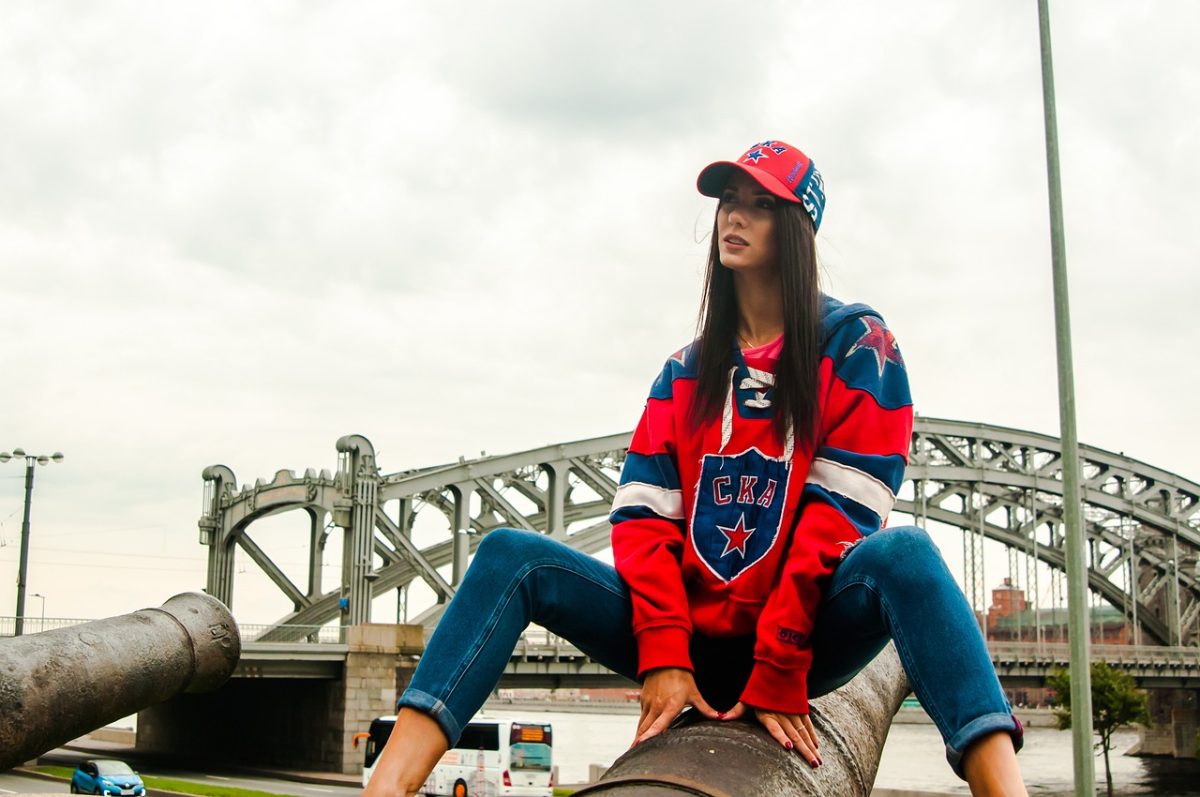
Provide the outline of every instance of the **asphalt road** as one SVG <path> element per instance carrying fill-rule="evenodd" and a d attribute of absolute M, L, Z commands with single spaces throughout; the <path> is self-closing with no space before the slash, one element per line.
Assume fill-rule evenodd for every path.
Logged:
<path fill-rule="evenodd" d="M 19 794 L 54 793 L 69 793 L 68 782 L 56 782 L 34 778 L 14 772 L 0 772 L 0 795 Z"/>
<path fill-rule="evenodd" d="M 296 797 L 350 797 L 361 793 L 361 788 L 354 788 L 331 784 L 311 784 L 276 778 L 218 771 L 202 772 L 146 765 L 130 761 L 131 766 L 143 776 L 161 777 L 268 792 L 274 794 Z M 68 781 L 53 781 L 30 777 L 16 772 L 0 773 L 0 797 L 6 794 L 56 793 L 69 793 Z M 101 756 L 59 748 L 40 757 L 41 763 L 74 767 L 82 760 Z"/>

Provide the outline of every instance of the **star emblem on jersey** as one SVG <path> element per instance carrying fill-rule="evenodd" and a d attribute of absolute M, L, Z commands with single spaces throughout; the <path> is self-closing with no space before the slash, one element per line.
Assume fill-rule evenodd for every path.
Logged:
<path fill-rule="evenodd" d="M 791 461 L 785 457 L 768 457 L 755 447 L 737 454 L 707 454 L 703 455 L 689 527 L 690 542 L 697 556 L 714 576 L 725 582 L 730 582 L 763 560 L 780 540 L 783 509 L 787 502 L 787 492 Z"/>
<path fill-rule="evenodd" d="M 847 352 L 847 358 L 861 350 L 870 351 L 875 357 L 878 370 L 878 374 L 881 379 L 886 366 L 889 362 L 904 368 L 904 363 L 897 344 L 891 331 L 882 325 L 879 320 L 871 317 L 863 317 L 859 319 L 866 328 L 865 332 L 859 337 Z"/>
<path fill-rule="evenodd" d="M 724 535 L 727 541 L 724 549 L 721 554 L 722 558 L 735 550 L 744 559 L 746 555 L 746 544 L 751 535 L 755 532 L 755 528 L 745 529 L 745 514 L 739 516 L 737 524 L 732 528 L 717 526 L 718 530 Z"/>

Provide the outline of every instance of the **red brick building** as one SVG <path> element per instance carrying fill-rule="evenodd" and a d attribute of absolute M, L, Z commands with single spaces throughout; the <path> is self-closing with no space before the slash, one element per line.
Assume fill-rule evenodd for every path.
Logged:
<path fill-rule="evenodd" d="M 1010 579 L 1004 578 L 1002 585 L 992 590 L 992 602 L 987 611 L 985 623 L 986 635 L 989 640 L 1002 641 L 1016 641 L 1064 643 L 1068 640 L 1066 607 L 1031 608 L 1022 590 L 1012 585 Z M 1096 644 L 1130 644 L 1132 635 L 1128 619 L 1121 610 L 1106 603 L 1090 608 L 1091 641 Z"/>

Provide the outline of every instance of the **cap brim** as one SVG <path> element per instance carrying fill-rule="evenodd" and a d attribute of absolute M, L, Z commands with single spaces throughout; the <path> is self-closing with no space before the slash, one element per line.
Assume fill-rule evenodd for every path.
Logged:
<path fill-rule="evenodd" d="M 769 173 L 750 165 L 727 161 L 719 161 L 711 164 L 703 169 L 697 179 L 697 188 L 702 195 L 719 198 L 727 183 L 731 172 L 735 169 L 741 171 L 775 196 L 791 202 L 800 202 L 795 194 L 781 181 Z"/>

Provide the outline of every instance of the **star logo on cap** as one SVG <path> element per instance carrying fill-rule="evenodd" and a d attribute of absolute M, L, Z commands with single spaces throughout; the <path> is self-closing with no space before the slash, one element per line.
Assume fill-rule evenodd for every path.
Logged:
<path fill-rule="evenodd" d="M 767 140 L 754 145 L 751 149 L 756 150 L 762 148 L 766 148 L 777 155 L 781 155 L 788 151 L 788 147 L 773 140 Z M 766 155 L 764 152 L 763 154 L 764 158 Z"/>
<path fill-rule="evenodd" d="M 892 332 L 888 329 L 877 319 L 868 316 L 859 318 L 867 330 L 858 338 L 846 354 L 847 359 L 859 350 L 871 351 L 876 360 L 879 378 L 882 378 L 886 366 L 889 362 L 904 368 L 903 360 Z"/>
<path fill-rule="evenodd" d="M 746 555 L 746 544 L 750 536 L 755 532 L 754 528 L 746 529 L 745 524 L 745 516 L 741 514 L 736 525 L 731 528 L 723 527 L 718 524 L 717 529 L 724 535 L 727 541 L 726 545 L 720 556 L 723 557 L 736 550 L 743 559 Z"/>
<path fill-rule="evenodd" d="M 766 153 L 760 148 L 757 148 L 747 153 L 743 160 L 746 161 L 757 164 L 758 161 L 763 158 L 768 157 Z"/>

